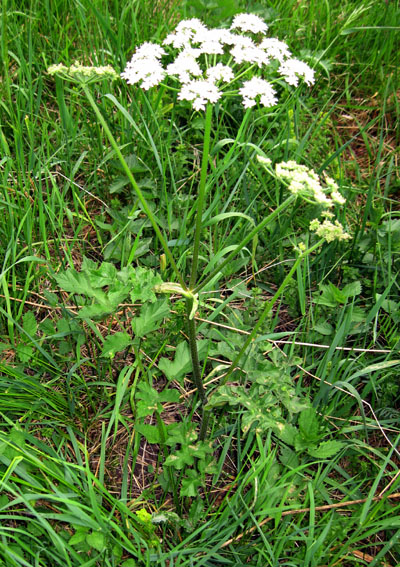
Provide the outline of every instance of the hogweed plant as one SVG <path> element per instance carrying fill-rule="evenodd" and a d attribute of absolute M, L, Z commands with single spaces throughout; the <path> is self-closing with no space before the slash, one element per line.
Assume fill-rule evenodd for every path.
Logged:
<path fill-rule="evenodd" d="M 199 359 L 195 315 L 201 292 L 242 249 L 266 227 L 299 199 L 318 204 L 328 211 L 324 221 L 315 218 L 310 227 L 321 239 L 310 247 L 298 246 L 297 255 L 292 267 L 273 297 L 267 302 L 256 324 L 237 355 L 224 379 L 225 383 L 238 364 L 268 315 L 303 260 L 319 248 L 324 240 L 329 241 L 335 238 L 344 239 L 348 237 L 338 221 L 332 222 L 333 213 L 329 211 L 336 204 L 343 204 L 344 200 L 333 180 L 327 178 L 323 186 L 314 171 L 291 161 L 273 166 L 270 160 L 259 150 L 259 162 L 272 175 L 288 186 L 288 197 L 249 232 L 219 264 L 210 270 L 207 276 L 199 279 L 198 274 L 203 212 L 205 204 L 212 135 L 213 110 L 216 104 L 223 105 L 226 99 L 239 97 L 245 110 L 238 132 L 242 132 L 259 106 L 274 108 L 279 104 L 279 92 L 286 87 L 298 87 L 301 83 L 314 84 L 314 71 L 305 63 L 293 57 L 286 43 L 266 35 L 269 26 L 259 17 L 252 14 L 240 14 L 235 16 L 229 29 L 221 28 L 209 29 L 197 18 L 181 21 L 160 45 L 147 42 L 137 48 L 121 76 L 128 84 L 146 91 L 158 86 L 175 91 L 177 101 L 188 101 L 196 112 L 205 113 L 205 121 L 200 176 L 197 193 L 196 216 L 191 254 L 190 274 L 181 274 L 161 228 L 118 145 L 89 88 L 93 81 L 116 77 L 115 71 L 109 67 L 86 67 L 75 64 L 69 68 L 63 65 L 53 65 L 48 72 L 79 83 L 104 130 L 131 184 L 143 210 L 147 216 L 160 242 L 166 257 L 175 275 L 176 281 L 158 284 L 154 289 L 159 293 L 178 293 L 186 298 L 186 317 L 193 378 L 202 405 L 202 419 L 199 436 L 202 441 L 206 436 L 208 416 L 206 408 L 207 396 L 203 383 Z M 235 150 L 234 143 L 228 153 L 228 158 Z"/>

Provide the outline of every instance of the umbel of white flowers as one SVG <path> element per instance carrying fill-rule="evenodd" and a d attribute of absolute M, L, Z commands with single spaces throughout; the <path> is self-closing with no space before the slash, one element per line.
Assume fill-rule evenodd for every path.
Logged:
<path fill-rule="evenodd" d="M 308 85 L 314 84 L 314 71 L 305 63 L 297 59 L 293 58 L 287 44 L 275 38 L 265 37 L 268 27 L 261 18 L 253 14 L 237 14 L 229 29 L 219 28 L 209 29 L 197 18 L 181 21 L 173 32 L 162 41 L 165 48 L 157 44 L 147 42 L 138 47 L 121 75 L 129 84 L 137 84 L 145 90 L 162 83 L 169 77 L 178 85 L 178 99 L 191 101 L 195 110 L 204 110 L 208 102 L 216 103 L 224 93 L 233 95 L 232 88 L 242 96 L 242 101 L 245 108 L 253 107 L 258 101 L 262 106 L 270 107 L 276 105 L 278 101 L 274 84 L 284 80 L 287 84 L 297 87 L 301 78 Z M 163 64 L 163 58 L 170 62 Z M 239 82 L 238 86 L 233 84 Z"/>

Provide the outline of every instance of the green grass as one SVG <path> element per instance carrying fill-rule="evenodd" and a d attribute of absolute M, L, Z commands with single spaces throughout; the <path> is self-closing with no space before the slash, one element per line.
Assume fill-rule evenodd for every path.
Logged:
<path fill-rule="evenodd" d="M 400 563 L 399 388 L 398 383 L 400 302 L 399 283 L 400 222 L 398 208 L 399 93 L 398 64 L 400 6 L 397 1 L 340 1 L 178 2 L 72 1 L 3 0 L 0 12 L 0 520 L 0 562 L 7 566 L 220 566 L 394 566 Z M 140 314 L 141 305 L 128 299 L 106 318 L 82 321 L 77 314 L 86 300 L 81 291 L 65 292 L 57 284 L 58 275 L 73 267 L 79 270 L 84 259 L 115 264 L 118 270 L 131 266 L 155 269 L 165 282 L 174 278 L 170 263 L 164 264 L 162 247 L 141 209 L 117 156 L 81 90 L 45 72 L 52 63 L 110 64 L 120 73 L 138 43 L 161 40 L 182 18 L 199 17 L 211 27 L 228 24 L 235 12 L 255 12 L 269 23 L 271 35 L 286 41 L 293 52 L 315 68 L 317 80 L 313 88 L 286 95 L 274 110 L 253 110 L 241 128 L 244 111 L 234 100 L 222 107 L 213 128 L 199 256 L 199 273 L 203 278 L 285 198 L 282 185 L 267 176 L 256 160 L 255 145 L 275 162 L 294 159 L 335 178 L 348 201 L 338 215 L 353 233 L 350 242 L 329 244 L 303 262 L 229 380 L 229 385 L 245 389 L 252 406 L 286 421 L 297 433 L 296 441 L 280 437 L 273 428 L 252 426 L 244 433 L 249 413 L 241 403 L 213 407 L 207 428 L 214 462 L 202 473 L 208 454 L 195 461 L 188 441 L 200 419 L 185 344 L 185 302 L 173 296 L 170 314 L 154 330 L 111 358 L 103 355 L 109 337 L 124 332 L 132 338 L 131 319 Z M 92 87 L 96 102 L 157 219 L 180 272 L 189 280 L 204 127 L 202 113 L 193 115 L 168 92 L 157 89 L 142 92 L 118 81 Z M 210 401 L 216 400 L 229 367 L 294 263 L 293 244 L 306 240 L 313 211 L 298 203 L 288 212 L 280 215 L 204 288 L 196 328 L 203 343 L 200 360 Z M 179 393 L 179 401 L 163 401 L 147 420 L 142 416 L 152 388 Z M 307 425 L 288 406 L 308 398 L 316 410 Z M 177 469 L 163 463 L 183 450 L 194 464 Z M 328 441 L 341 443 L 333 456 L 322 455 Z M 196 488 L 194 497 L 179 493 L 192 480 Z M 173 360 L 175 379 L 167 374 Z"/>

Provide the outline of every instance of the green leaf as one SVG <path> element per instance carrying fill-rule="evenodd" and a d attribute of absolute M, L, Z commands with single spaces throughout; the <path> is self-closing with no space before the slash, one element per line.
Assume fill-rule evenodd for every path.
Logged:
<path fill-rule="evenodd" d="M 320 321 L 314 325 L 313 330 L 325 336 L 328 336 L 333 334 L 334 330 L 333 326 L 328 322 L 326 321 Z"/>
<path fill-rule="evenodd" d="M 69 540 L 69 544 L 72 545 L 77 545 L 85 541 L 88 534 L 88 529 L 83 527 L 79 528 L 77 528 L 76 532 L 73 534 Z"/>
<path fill-rule="evenodd" d="M 159 392 L 145 382 L 141 382 L 137 388 L 136 399 L 139 400 L 136 405 L 136 416 L 139 418 L 151 415 L 155 412 L 160 412 L 163 410 L 162 403 L 167 402 L 175 403 L 179 401 L 180 397 L 179 392 L 174 389 L 165 389 L 161 392 Z"/>
<path fill-rule="evenodd" d="M 16 353 L 18 357 L 19 360 L 23 363 L 28 363 L 31 359 L 33 355 L 33 347 L 30 346 L 22 343 L 21 343 L 17 345 L 16 349 Z"/>
<path fill-rule="evenodd" d="M 32 337 L 34 337 L 37 331 L 37 323 L 34 315 L 32 311 L 28 311 L 23 315 L 22 322 L 22 326 L 25 332 Z"/>
<path fill-rule="evenodd" d="M 182 479 L 181 491 L 180 492 L 181 496 L 196 497 L 198 494 L 199 490 L 202 486 L 203 482 L 201 477 L 197 471 L 193 469 L 188 469 L 186 473 L 187 477 Z"/>
<path fill-rule="evenodd" d="M 124 332 L 117 332 L 112 335 L 108 335 L 104 341 L 101 356 L 104 357 L 114 358 L 115 354 L 126 349 L 132 342 L 130 335 Z"/>
<path fill-rule="evenodd" d="M 142 435 L 146 439 L 148 443 L 153 444 L 157 444 L 161 443 L 161 436 L 160 431 L 158 426 L 154 425 L 147 424 L 141 423 L 135 423 L 135 430 Z"/>
<path fill-rule="evenodd" d="M 346 285 L 342 290 L 343 295 L 347 298 L 354 297 L 355 297 L 361 294 L 362 288 L 360 281 L 355 281 Z"/>
<path fill-rule="evenodd" d="M 104 534 L 103 534 L 99 532 L 93 532 L 89 534 L 88 534 L 86 538 L 86 541 L 91 547 L 100 552 L 105 548 L 105 539 Z"/>
<path fill-rule="evenodd" d="M 157 298 L 154 291 L 155 286 L 161 284 L 162 280 L 160 276 L 156 274 L 151 270 L 139 267 L 131 273 L 129 282 L 131 286 L 130 298 L 133 304 L 138 301 L 147 302 L 145 301 L 155 302 Z"/>
<path fill-rule="evenodd" d="M 322 442 L 317 448 L 308 448 L 308 454 L 313 457 L 319 459 L 327 459 L 333 456 L 342 449 L 345 443 L 334 440 L 329 441 Z"/>
<path fill-rule="evenodd" d="M 278 438 L 282 440 L 285 443 L 294 447 L 296 439 L 298 437 L 299 433 L 296 427 L 288 423 L 286 423 L 277 434 Z"/>
<path fill-rule="evenodd" d="M 151 303 L 147 303 L 142 306 L 140 316 L 134 318 L 131 323 L 134 332 L 136 336 L 141 338 L 160 327 L 160 322 L 169 315 L 170 311 L 167 299 L 161 299 L 152 304 Z"/>
<path fill-rule="evenodd" d="M 299 417 L 298 424 L 301 436 L 305 441 L 312 443 L 318 439 L 319 429 L 319 425 L 315 409 L 312 407 L 301 412 Z"/>
<path fill-rule="evenodd" d="M 164 463 L 165 466 L 171 466 L 176 469 L 180 470 L 186 467 L 194 464 L 194 457 L 188 449 L 189 448 L 185 447 L 184 448 L 175 452 L 175 453 L 168 456 Z"/>
<path fill-rule="evenodd" d="M 168 437 L 166 441 L 166 445 L 173 447 L 179 444 L 183 445 L 193 443 L 197 440 L 197 434 L 194 430 L 192 424 L 186 424 L 184 421 L 179 423 L 174 423 L 167 426 L 169 430 L 168 433 Z"/>
<path fill-rule="evenodd" d="M 166 358 L 162 358 L 159 363 L 159 367 L 169 380 L 176 380 L 178 381 L 187 374 L 192 371 L 192 363 L 189 348 L 187 342 L 181 342 L 176 348 L 174 360 L 172 361 Z M 208 341 L 197 341 L 199 356 L 200 360 L 205 357 L 208 346 Z"/>

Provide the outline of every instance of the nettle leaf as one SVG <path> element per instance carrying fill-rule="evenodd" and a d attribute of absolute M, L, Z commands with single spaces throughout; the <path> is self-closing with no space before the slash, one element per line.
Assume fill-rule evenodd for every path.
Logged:
<path fill-rule="evenodd" d="M 131 323 L 133 331 L 137 337 L 141 338 L 160 327 L 160 322 L 169 315 L 170 311 L 167 299 L 161 299 L 152 304 L 151 303 L 147 303 L 142 306 L 140 316 L 134 318 Z"/>
<path fill-rule="evenodd" d="M 320 444 L 315 448 L 308 448 L 308 454 L 313 457 L 319 459 L 327 459 L 332 457 L 342 449 L 345 444 L 342 442 L 334 440 L 326 441 Z"/>
<path fill-rule="evenodd" d="M 124 332 L 117 332 L 107 336 L 103 344 L 101 355 L 103 357 L 108 357 L 113 359 L 116 353 L 124 350 L 133 342 L 129 334 Z"/>
<path fill-rule="evenodd" d="M 174 360 L 172 361 L 166 358 L 162 358 L 159 363 L 159 368 L 166 376 L 170 380 L 176 380 L 178 381 L 187 374 L 192 371 L 192 363 L 189 348 L 187 342 L 181 342 L 176 348 Z M 208 340 L 197 341 L 199 357 L 200 361 L 205 358 L 208 348 Z"/>
<path fill-rule="evenodd" d="M 301 436 L 305 441 L 309 442 L 313 442 L 318 440 L 319 434 L 319 425 L 315 409 L 311 407 L 300 413 L 298 424 Z"/>
<path fill-rule="evenodd" d="M 22 326 L 25 332 L 29 334 L 32 337 L 34 337 L 37 331 L 37 326 L 38 326 L 33 312 L 32 311 L 28 311 L 23 315 L 22 320 Z"/>

